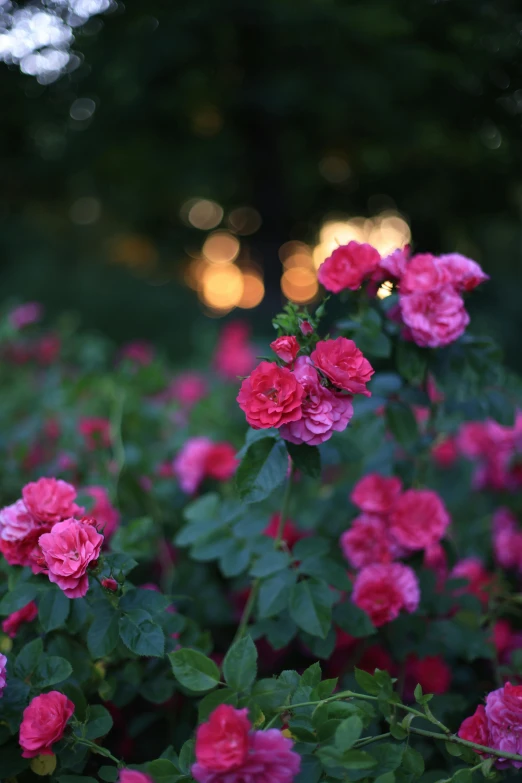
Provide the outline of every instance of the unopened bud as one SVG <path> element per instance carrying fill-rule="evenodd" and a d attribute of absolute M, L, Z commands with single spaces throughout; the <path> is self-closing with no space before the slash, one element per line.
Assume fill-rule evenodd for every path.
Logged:
<path fill-rule="evenodd" d="M 116 592 L 117 591 L 119 586 L 117 581 L 113 578 L 105 578 L 101 580 L 101 582 L 102 586 L 106 589 L 112 592 Z"/>
<path fill-rule="evenodd" d="M 304 336 L 307 336 L 313 333 L 314 330 L 312 325 L 311 325 L 309 321 L 303 320 L 304 321 L 300 321 L 299 325 L 301 332 Z"/>

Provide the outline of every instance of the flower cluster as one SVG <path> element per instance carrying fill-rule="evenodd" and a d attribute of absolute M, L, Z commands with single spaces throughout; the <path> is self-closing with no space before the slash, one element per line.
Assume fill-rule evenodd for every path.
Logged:
<path fill-rule="evenodd" d="M 57 584 L 70 599 L 84 596 L 88 589 L 87 568 L 98 560 L 104 537 L 96 529 L 97 521 L 92 517 L 74 518 L 83 514 L 84 510 L 75 503 L 77 493 L 73 486 L 62 480 L 53 478 L 42 478 L 35 482 L 28 483 L 22 490 L 22 499 L 0 510 L 0 550 L 9 564 L 30 567 L 34 573 L 46 572 L 50 581 Z"/>
<path fill-rule="evenodd" d="M 456 438 L 457 449 L 467 458 L 476 462 L 477 466 L 474 476 L 474 485 L 476 489 L 484 489 L 516 491 L 522 486 L 522 463 L 518 461 L 522 451 L 522 413 L 518 412 L 512 427 L 502 425 L 490 419 L 483 421 L 473 421 L 462 424 Z"/>
<path fill-rule="evenodd" d="M 486 704 L 478 706 L 474 714 L 463 721 L 458 733 L 460 737 L 474 743 L 509 753 L 522 754 L 522 686 L 507 682 L 503 687 L 489 693 L 486 697 Z M 522 761 L 508 760 L 499 757 L 496 765 L 500 768 L 511 766 L 522 769 Z"/>
<path fill-rule="evenodd" d="M 410 257 L 409 248 L 399 249 L 384 258 L 370 245 L 353 241 L 335 249 L 319 268 L 318 279 L 327 290 L 336 293 L 346 290 L 356 290 L 366 281 L 378 283 L 388 279 L 397 286 L 399 293 L 398 307 L 390 315 L 404 325 L 404 337 L 413 340 L 418 346 L 434 348 L 448 345 L 462 335 L 469 322 L 469 315 L 465 309 L 462 294 L 470 291 L 489 278 L 477 263 L 457 253 L 435 256 L 428 254 L 418 254 Z"/>
<path fill-rule="evenodd" d="M 351 500 L 362 512 L 353 522 L 351 527 L 341 535 L 340 543 L 343 554 L 354 569 L 361 569 L 355 579 L 352 597 L 355 603 L 368 613 L 375 625 L 381 625 L 395 619 L 403 607 L 409 612 L 416 610 L 419 600 L 419 591 L 417 579 L 411 568 L 394 561 L 416 551 L 428 549 L 439 542 L 451 521 L 441 498 L 431 490 L 412 489 L 403 491 L 400 478 L 369 474 L 356 483 L 351 495 Z"/>
<path fill-rule="evenodd" d="M 191 770 L 194 779 L 199 783 L 243 783 L 247 780 L 251 783 L 291 783 L 299 771 L 300 763 L 300 756 L 292 750 L 292 741 L 284 736 L 278 729 L 259 730 L 253 731 L 247 716 L 247 709 L 236 709 L 230 705 L 222 704 L 211 713 L 207 722 L 200 725 L 197 730 L 195 751 L 196 761 Z"/>
<path fill-rule="evenodd" d="M 295 444 L 317 445 L 328 440 L 335 431 L 340 432 L 346 429 L 353 414 L 352 395 L 356 394 L 371 395 L 366 386 L 375 371 L 352 340 L 343 337 L 318 342 L 310 355 L 297 355 L 300 349 L 296 336 L 290 338 L 280 338 L 272 343 L 272 347 L 277 356 L 288 366 L 281 366 L 274 362 L 263 361 L 242 383 L 237 400 L 251 427 L 255 429 L 278 427 L 283 439 Z"/>

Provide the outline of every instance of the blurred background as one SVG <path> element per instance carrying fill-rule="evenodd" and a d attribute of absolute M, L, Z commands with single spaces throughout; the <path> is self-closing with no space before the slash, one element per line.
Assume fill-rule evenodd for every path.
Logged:
<path fill-rule="evenodd" d="M 522 265 L 522 6 L 516 0 L 262 0 L 169 2 L 157 0 L 37 0 L 28 3 L 0 0 L 0 100 L 1 104 L 0 287 L 2 297 L 42 301 L 49 315 L 77 311 L 84 327 L 103 331 L 117 341 L 143 338 L 160 344 L 181 362 L 188 359 L 201 334 L 216 330 L 220 322 L 245 317 L 259 336 L 269 332 L 269 321 L 286 299 L 312 304 L 318 299 L 316 268 L 336 244 L 353 238 L 372 242 L 382 253 L 411 241 L 415 250 L 465 253 L 481 263 L 492 278 L 470 301 L 475 332 L 487 332 L 501 340 L 511 365 L 522 370 L 520 289 Z"/>

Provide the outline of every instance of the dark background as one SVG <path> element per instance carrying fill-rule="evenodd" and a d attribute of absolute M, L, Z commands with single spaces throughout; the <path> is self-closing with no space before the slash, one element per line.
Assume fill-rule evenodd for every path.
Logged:
<path fill-rule="evenodd" d="M 359 0 L 241 0 L 237 2 L 136 0 L 112 8 L 75 28 L 72 47 L 81 64 L 48 85 L 21 71 L 16 63 L 0 65 L 0 168 L 0 289 L 2 296 L 41 300 L 50 315 L 77 310 L 85 327 L 101 329 L 118 341 L 141 337 L 160 342 L 182 361 L 209 323 L 194 293 L 182 283 L 186 250 L 202 244 L 202 233 L 180 219 L 181 205 L 194 196 L 213 198 L 227 211 L 244 203 L 256 208 L 262 217 L 262 227 L 242 245 L 264 266 L 266 297 L 258 308 L 229 315 L 247 317 L 260 335 L 281 305 L 279 246 L 292 238 L 313 243 L 320 224 L 331 211 L 369 216 L 392 205 L 410 222 L 415 249 L 437 252 L 459 250 L 480 262 L 493 279 L 470 302 L 478 331 L 486 331 L 501 339 L 511 364 L 522 369 L 519 341 L 522 325 L 521 295 L 522 117 L 522 4 L 498 0 Z M 349 175 L 337 183 L 325 178 L 320 161 L 332 154 L 345 161 Z M 71 219 L 74 203 L 84 198 L 97 199 L 98 215 L 86 225 Z M 78 98 L 94 101 L 96 111 L 84 120 L 71 117 L 71 107 Z M 114 243 L 123 238 L 126 252 L 114 253 Z"/>

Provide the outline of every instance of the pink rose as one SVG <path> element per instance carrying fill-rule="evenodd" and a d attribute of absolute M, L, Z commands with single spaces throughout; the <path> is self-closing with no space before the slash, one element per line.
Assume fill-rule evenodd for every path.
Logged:
<path fill-rule="evenodd" d="M 4 689 L 6 684 L 6 672 L 7 660 L 6 655 L 0 654 L 0 698 L 2 698 Z"/>
<path fill-rule="evenodd" d="M 250 342 L 250 329 L 247 323 L 240 321 L 235 321 L 225 325 L 221 332 L 214 356 L 214 364 L 219 375 L 226 379 L 234 380 L 238 377 L 248 374 L 254 366 L 256 361 L 256 355 L 254 347 Z"/>
<path fill-rule="evenodd" d="M 449 575 L 451 579 L 460 579 L 467 580 L 469 584 L 454 591 L 454 595 L 457 596 L 469 593 L 477 597 L 485 607 L 488 604 L 490 596 L 491 590 L 494 586 L 494 577 L 484 567 L 480 559 L 473 557 L 468 557 L 457 562 Z"/>
<path fill-rule="evenodd" d="M 380 279 L 390 278 L 393 283 L 401 279 L 407 267 L 410 255 L 410 249 L 408 245 L 403 248 L 399 248 L 381 260 L 378 271 L 383 272 L 380 275 Z"/>
<path fill-rule="evenodd" d="M 434 444 L 431 450 L 431 453 L 434 460 L 439 467 L 445 469 L 449 468 L 458 460 L 458 451 L 455 438 L 451 436 L 447 436 L 438 443 Z"/>
<path fill-rule="evenodd" d="M 490 279 L 483 271 L 478 263 L 458 253 L 452 253 L 439 256 L 438 262 L 445 269 L 450 278 L 451 282 L 458 290 L 471 291 L 480 284 Z"/>
<path fill-rule="evenodd" d="M 406 678 L 410 680 L 412 684 L 412 692 L 416 685 L 420 684 L 425 694 L 433 694 L 440 695 L 446 693 L 449 689 L 451 682 L 451 669 L 445 661 L 440 655 L 427 656 L 419 659 L 416 655 L 411 655 L 407 658 L 406 665 Z"/>
<path fill-rule="evenodd" d="M 213 479 L 220 481 L 228 481 L 234 474 L 238 465 L 238 461 L 236 457 L 237 450 L 228 442 L 212 443 L 207 455 L 205 462 L 205 475 Z"/>
<path fill-rule="evenodd" d="M 380 253 L 369 244 L 351 241 L 347 244 L 337 247 L 318 269 L 318 280 L 329 292 L 338 293 L 346 289 L 357 290 L 368 277 L 376 270 L 381 260 Z"/>
<path fill-rule="evenodd" d="M 489 745 L 496 749 L 518 754 L 522 753 L 522 686 L 514 686 L 507 682 L 505 686 L 487 694 L 485 711 L 489 730 Z M 522 762 L 510 761 L 505 764 L 519 768 L 522 768 Z M 503 760 L 499 759 L 501 764 Z"/>
<path fill-rule="evenodd" d="M 9 321 L 15 329 L 21 329 L 31 324 L 36 323 L 42 319 L 43 309 L 41 304 L 37 302 L 27 302 L 13 309 L 9 314 Z"/>
<path fill-rule="evenodd" d="M 488 723 L 484 706 L 478 705 L 474 714 L 463 721 L 458 732 L 458 736 L 465 740 L 481 745 L 491 747 L 489 733 Z"/>
<path fill-rule="evenodd" d="M 263 361 L 258 366 L 242 384 L 237 399 L 240 407 L 245 413 L 248 424 L 255 429 L 279 427 L 290 422 L 299 420 L 302 415 L 302 399 L 304 395 L 304 389 L 290 370 L 280 367 L 275 363 Z"/>
<path fill-rule="evenodd" d="M 299 327 L 301 332 L 303 336 L 308 336 L 314 332 L 314 329 L 310 322 L 306 320 L 303 320 L 299 322 Z"/>
<path fill-rule="evenodd" d="M 419 254 L 412 257 L 409 261 L 400 280 L 400 294 L 420 292 L 430 292 L 436 290 L 446 283 L 450 282 L 450 278 L 449 274 L 444 267 L 439 264 L 437 258 L 430 254 Z"/>
<path fill-rule="evenodd" d="M 15 638 L 20 626 L 31 621 L 36 618 L 38 611 L 37 605 L 32 601 L 19 610 L 9 615 L 2 623 L 2 631 L 12 638 Z"/>
<path fill-rule="evenodd" d="M 178 480 L 183 491 L 190 495 L 196 492 L 203 480 L 208 477 L 221 481 L 227 481 L 234 474 L 237 467 L 236 450 L 231 444 L 224 442 L 215 444 L 208 438 L 202 436 L 191 438 L 185 443 L 173 462 L 173 471 Z"/>
<path fill-rule="evenodd" d="M 84 513 L 82 509 L 74 503 L 77 493 L 72 485 L 60 479 L 50 478 L 41 478 L 37 481 L 27 484 L 21 492 L 27 509 L 38 522 L 58 522 L 74 515 Z"/>
<path fill-rule="evenodd" d="M 23 500 L 18 500 L 14 504 L 5 507 L 0 510 L 0 539 L 7 541 L 19 541 L 23 539 L 33 530 L 37 527 L 37 523 L 24 504 Z"/>
<path fill-rule="evenodd" d="M 352 595 L 352 601 L 368 614 L 373 624 L 378 627 L 390 622 L 397 618 L 402 608 L 411 613 L 417 609 L 420 599 L 420 593 L 418 581 L 414 571 L 409 567 L 399 563 L 372 564 L 362 569 L 355 578 Z"/>
<path fill-rule="evenodd" d="M 366 385 L 374 374 L 374 370 L 353 341 L 343 337 L 339 337 L 333 340 L 319 341 L 311 355 L 313 363 L 331 382 L 335 386 L 354 394 L 362 394 L 366 396 L 371 396 L 371 392 L 366 389 Z"/>
<path fill-rule="evenodd" d="M 230 705 L 222 704 L 211 713 L 207 722 L 200 725 L 197 730 L 195 751 L 196 761 L 191 770 L 193 778 L 199 783 L 291 783 L 300 769 L 300 756 L 292 750 L 293 743 L 277 729 L 252 731 L 246 709 L 236 709 Z"/>
<path fill-rule="evenodd" d="M 83 597 L 87 592 L 89 586 L 87 572 L 89 565 L 96 562 L 99 557 L 104 535 L 99 534 L 93 525 L 86 522 L 73 519 L 68 519 L 54 525 L 50 533 L 42 535 L 39 541 L 48 571 L 49 580 L 59 586 L 67 597 L 72 598 Z"/>
<path fill-rule="evenodd" d="M 387 477 L 374 473 L 365 476 L 359 480 L 353 489 L 350 498 L 353 504 L 368 514 L 386 514 L 390 511 L 400 494 L 402 487 L 402 483 L 400 479 L 395 477 Z"/>
<path fill-rule="evenodd" d="M 152 779 L 149 775 L 135 770 L 127 769 L 122 769 L 119 774 L 118 783 L 153 783 Z"/>
<path fill-rule="evenodd" d="M 344 557 L 353 568 L 358 569 L 377 563 L 390 563 L 394 558 L 393 547 L 385 521 L 380 517 L 367 514 L 362 514 L 354 519 L 350 528 L 341 535 L 340 544 Z"/>
<path fill-rule="evenodd" d="M 403 322 L 409 329 L 413 340 L 418 346 L 434 348 L 445 346 L 457 340 L 464 332 L 469 322 L 469 316 L 465 309 L 462 298 L 451 285 L 446 285 L 431 291 L 422 291 L 400 296 L 400 306 Z"/>
<path fill-rule="evenodd" d="M 137 365 L 148 366 L 154 359 L 154 347 L 148 342 L 144 340 L 137 340 L 128 343 L 123 346 L 120 352 L 120 360 L 127 360 Z"/>
<path fill-rule="evenodd" d="M 206 396 L 208 389 L 208 385 L 204 376 L 196 372 L 188 371 L 177 376 L 172 382 L 169 387 L 168 396 L 172 396 L 176 400 L 184 407 L 190 408 Z"/>
<path fill-rule="evenodd" d="M 426 548 L 438 542 L 443 536 L 450 522 L 450 517 L 440 497 L 434 492 L 430 490 L 409 489 L 400 496 L 390 514 L 390 532 L 399 544 L 409 550 L 417 550 Z"/>
<path fill-rule="evenodd" d="M 24 710 L 22 722 L 20 727 L 19 742 L 23 750 L 22 757 L 31 758 L 41 755 L 52 755 L 52 745 L 62 739 L 67 722 L 74 713 L 75 705 L 63 694 L 57 691 L 52 691 L 35 697 Z"/>
<path fill-rule="evenodd" d="M 308 357 L 298 357 L 295 362 L 294 375 L 301 385 L 304 391 L 304 395 L 302 403 L 302 416 L 298 421 L 294 421 L 284 425 L 280 429 L 281 437 L 290 442 L 298 444 L 318 445 L 330 439 L 334 431 L 345 431 L 353 414 L 353 407 L 350 397 L 335 393 L 321 385 L 319 376 Z"/>
<path fill-rule="evenodd" d="M 295 336 L 283 336 L 279 337 L 270 344 L 270 347 L 279 359 L 280 359 L 287 364 L 291 364 L 295 359 L 300 349 L 299 344 Z"/>
<path fill-rule="evenodd" d="M 14 541 L 0 538 L 0 551 L 10 565 L 18 565 L 30 567 L 35 574 L 42 573 L 44 562 L 39 543 L 39 539 L 42 534 L 50 530 L 51 524 L 46 525 L 35 525 L 24 537 Z"/>

